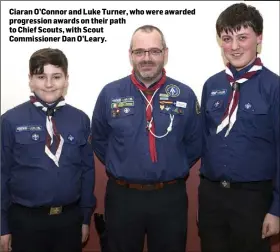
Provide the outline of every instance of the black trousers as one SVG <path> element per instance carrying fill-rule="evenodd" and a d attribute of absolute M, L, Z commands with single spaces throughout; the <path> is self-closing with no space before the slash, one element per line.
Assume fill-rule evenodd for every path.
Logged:
<path fill-rule="evenodd" d="M 144 191 L 135 189 L 131 189 L 116 183 L 113 179 L 109 179 L 107 184 L 105 200 L 105 214 L 107 238 L 107 243 L 108 247 L 106 252 L 143 252 L 145 234 L 147 234 L 147 244 L 149 252 L 185 252 L 187 231 L 187 210 L 188 204 L 185 181 L 183 180 L 175 184 L 166 185 L 164 188 L 158 190 Z"/>
<path fill-rule="evenodd" d="M 272 183 L 268 181 L 253 183 L 243 183 L 231 186 L 231 188 L 224 188 L 217 182 L 212 182 L 202 177 L 198 190 L 199 198 L 199 204 L 198 219 L 199 235 L 201 239 L 201 248 L 202 252 L 270 252 L 270 243 L 269 239 L 262 239 L 262 226 L 265 215 L 268 213 L 272 200 Z"/>
<path fill-rule="evenodd" d="M 9 210 L 9 221 L 12 237 L 12 251 L 15 252 L 82 252 L 81 232 L 82 222 L 83 219 L 80 208 L 77 206 L 70 207 L 59 215 L 49 215 L 45 209 L 32 209 L 13 204 Z"/>

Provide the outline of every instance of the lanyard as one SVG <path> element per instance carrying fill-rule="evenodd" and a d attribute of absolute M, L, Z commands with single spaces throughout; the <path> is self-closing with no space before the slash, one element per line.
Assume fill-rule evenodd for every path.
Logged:
<path fill-rule="evenodd" d="M 148 123 L 147 121 L 147 128 L 152 135 L 157 138 L 162 138 L 167 136 L 172 130 L 173 123 L 174 117 L 175 116 L 170 114 L 170 121 L 169 125 L 166 130 L 166 133 L 163 135 L 159 136 L 155 134 L 152 130 L 152 129 L 153 115 Z M 153 112 L 153 107 L 152 105 L 153 99 L 155 95 L 159 89 L 160 88 L 156 89 L 151 98 L 150 101 L 149 101 L 145 95 L 142 91 L 143 90 L 139 90 L 140 92 L 147 102 L 146 111 L 149 107 L 150 106 L 151 108 L 151 112 Z"/>

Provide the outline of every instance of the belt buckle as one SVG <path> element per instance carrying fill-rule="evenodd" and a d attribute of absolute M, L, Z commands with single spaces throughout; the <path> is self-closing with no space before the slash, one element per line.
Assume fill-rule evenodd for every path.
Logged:
<path fill-rule="evenodd" d="M 141 186 L 142 190 L 151 191 L 149 190 L 154 190 L 155 188 L 156 187 L 152 184 L 145 184 Z"/>
<path fill-rule="evenodd" d="M 49 215 L 57 215 L 61 214 L 62 210 L 62 206 L 58 206 L 60 207 L 51 207 L 49 213 Z"/>
<path fill-rule="evenodd" d="M 230 182 L 225 180 L 224 180 L 219 183 L 223 186 L 222 187 L 226 188 L 230 188 Z"/>

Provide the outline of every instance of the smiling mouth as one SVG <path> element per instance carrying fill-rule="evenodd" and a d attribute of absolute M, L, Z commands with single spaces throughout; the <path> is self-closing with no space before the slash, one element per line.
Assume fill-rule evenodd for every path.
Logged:
<path fill-rule="evenodd" d="M 141 68 L 151 68 L 155 66 L 151 64 L 149 65 L 142 65 Z"/>
<path fill-rule="evenodd" d="M 240 57 L 244 54 L 240 53 L 239 53 L 230 54 L 234 57 Z"/>

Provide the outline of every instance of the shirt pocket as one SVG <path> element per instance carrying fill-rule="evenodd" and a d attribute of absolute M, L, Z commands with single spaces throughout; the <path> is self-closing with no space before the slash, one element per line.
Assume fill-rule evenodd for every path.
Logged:
<path fill-rule="evenodd" d="M 167 111 L 166 108 L 160 110 L 160 115 L 162 119 L 162 125 L 167 128 L 170 124 L 172 119 L 172 129 L 174 126 L 174 128 L 181 124 L 183 120 L 184 116 L 185 112 L 186 114 L 186 109 L 182 108 L 178 108 L 174 106 L 175 107 L 169 108 Z"/>
<path fill-rule="evenodd" d="M 46 132 L 32 132 L 29 131 L 25 132 L 20 132 L 15 134 L 15 143 L 14 154 L 17 159 L 23 161 L 21 162 L 27 163 L 31 159 L 38 159 L 42 158 L 45 153 L 46 136 Z"/>
<path fill-rule="evenodd" d="M 250 133 L 254 132 L 259 134 L 268 130 L 272 130 L 273 128 L 272 121 L 269 114 L 269 106 L 263 102 L 259 101 L 254 106 L 250 103 L 241 103 L 240 105 L 240 109 L 238 115 L 242 124 L 241 126 L 243 127 L 245 131 L 249 131 Z"/>
<path fill-rule="evenodd" d="M 131 136 L 135 133 L 134 132 L 133 122 L 135 122 L 135 108 L 133 107 L 124 107 L 126 108 L 121 108 L 119 109 L 119 113 L 116 113 L 116 110 L 112 109 L 111 112 L 111 118 L 109 122 L 110 126 L 112 127 L 112 131 L 114 136 Z"/>
<path fill-rule="evenodd" d="M 64 159 L 67 163 L 80 164 L 82 160 L 82 154 L 81 156 L 82 147 L 87 144 L 87 140 L 85 136 L 82 132 L 75 132 L 73 133 L 62 133 L 62 135 L 64 139 L 64 144 L 62 148 L 62 152 L 65 158 Z"/>
<path fill-rule="evenodd" d="M 225 108 L 225 102 L 222 100 L 217 100 L 209 99 L 206 105 L 206 116 L 211 126 L 218 126 L 221 122 L 224 114 Z"/>

